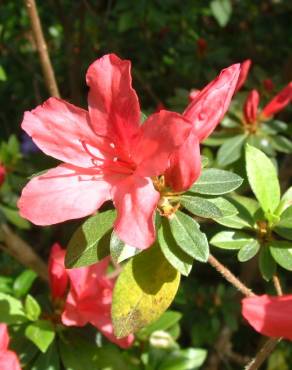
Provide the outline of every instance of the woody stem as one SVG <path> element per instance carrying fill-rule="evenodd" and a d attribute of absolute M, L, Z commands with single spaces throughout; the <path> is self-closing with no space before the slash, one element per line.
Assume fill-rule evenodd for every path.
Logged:
<path fill-rule="evenodd" d="M 7 224 L 0 224 L 0 231 L 3 238 L 4 244 L 0 246 L 1 249 L 9 254 L 13 257 L 23 265 L 30 268 L 34 271 L 44 280 L 48 281 L 48 276 L 47 267 L 43 260 L 38 256 L 31 246 L 14 233 Z"/>
<path fill-rule="evenodd" d="M 209 264 L 215 268 L 223 277 L 237 289 L 245 296 L 250 297 L 255 295 L 252 291 L 251 289 L 250 289 L 244 284 L 226 267 L 221 263 L 211 254 L 210 253 L 208 260 Z"/>
<path fill-rule="evenodd" d="M 56 97 L 60 97 L 60 95 L 55 76 L 54 72 L 49 55 L 48 50 L 47 44 L 45 40 L 35 0 L 25 0 L 25 3 L 28 15 L 30 19 L 33 35 L 36 44 L 40 59 L 42 69 L 46 85 L 49 92 L 52 96 Z"/>

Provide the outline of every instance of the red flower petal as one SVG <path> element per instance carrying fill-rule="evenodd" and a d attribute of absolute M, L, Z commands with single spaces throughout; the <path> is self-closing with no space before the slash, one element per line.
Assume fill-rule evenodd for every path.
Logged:
<path fill-rule="evenodd" d="M 257 331 L 264 335 L 272 337 L 283 337 L 292 340 L 292 295 L 288 295 L 276 297 L 265 295 L 242 299 L 242 314 L 252 327 Z"/>
<path fill-rule="evenodd" d="M 122 60 L 113 54 L 109 54 L 95 61 L 88 69 L 86 76 L 87 83 L 90 88 L 88 99 L 90 117 L 92 125 L 97 134 L 111 138 L 116 144 L 120 144 L 127 149 L 130 145 L 131 140 L 136 136 L 140 121 L 140 111 L 139 102 L 135 91 L 132 87 L 131 70 L 131 65 L 130 61 Z"/>
<path fill-rule="evenodd" d="M 199 141 L 196 135 L 192 132 L 188 138 L 182 146 L 172 155 L 170 162 L 170 166 L 167 170 L 165 174 L 166 183 L 175 191 L 180 191 L 187 190 L 197 180 L 200 175 L 201 171 L 201 165 L 200 150 Z"/>
<path fill-rule="evenodd" d="M 250 59 L 248 59 L 241 63 L 240 68 L 241 66 L 240 73 L 236 87 L 235 92 L 239 91 L 244 84 L 247 78 L 252 62 Z"/>
<path fill-rule="evenodd" d="M 254 89 L 249 93 L 247 97 L 243 108 L 243 112 L 245 120 L 248 123 L 253 123 L 257 120 L 258 109 L 260 98 L 258 91 Z"/>
<path fill-rule="evenodd" d="M 83 169 L 64 164 L 48 171 L 44 174 L 34 178 L 26 185 L 19 200 L 18 205 L 21 215 L 37 225 L 51 225 L 71 219 L 81 218 L 94 213 L 106 200 L 110 199 L 110 185 L 105 181 L 100 179 L 95 180 L 94 176 L 84 173 Z"/>
<path fill-rule="evenodd" d="M 7 326 L 6 324 L 0 324 L 0 369 L 3 370 L 21 370 L 18 358 L 16 354 L 8 349 L 9 341 L 9 337 L 8 333 Z"/>
<path fill-rule="evenodd" d="M 0 369 L 3 370 L 21 370 L 20 364 L 17 356 L 14 352 L 10 351 L 6 351 L 4 352 L 0 352 Z"/>
<path fill-rule="evenodd" d="M 149 177 L 161 175 L 164 172 L 168 165 L 170 156 L 187 138 L 192 128 L 191 124 L 179 114 L 163 110 L 158 113 L 152 114 L 141 127 L 140 140 L 139 139 L 133 148 L 132 154 L 133 159 L 137 165 L 137 174 Z"/>
<path fill-rule="evenodd" d="M 67 272 L 65 268 L 65 255 L 66 253 L 57 242 L 52 247 L 50 253 L 48 267 L 50 284 L 52 297 L 55 299 L 58 298 L 62 298 L 65 294 L 67 288 L 68 280 L 68 276 Z"/>
<path fill-rule="evenodd" d="M 155 241 L 154 215 L 155 209 L 160 197 L 158 192 L 154 188 L 152 181 L 148 178 L 144 178 L 133 175 L 118 183 L 116 187 L 113 188 L 113 200 L 118 213 L 114 228 L 119 237 L 126 243 L 137 248 L 144 249 L 150 246 Z"/>
<path fill-rule="evenodd" d="M 0 351 L 4 351 L 8 349 L 9 341 L 9 337 L 7 327 L 7 325 L 1 323 L 0 326 Z"/>
<path fill-rule="evenodd" d="M 44 153 L 65 162 L 82 167 L 92 167 L 91 156 L 87 154 L 82 145 L 82 140 L 89 144 L 94 144 L 97 139 L 95 134 L 90 127 L 88 112 L 64 101 L 56 98 L 49 98 L 46 102 L 30 112 L 25 112 L 22 127 Z"/>
<path fill-rule="evenodd" d="M 183 115 L 193 123 L 195 132 L 201 142 L 211 134 L 222 119 L 229 107 L 237 82 L 240 71 L 240 64 L 235 64 L 221 71 L 220 75 L 210 83 L 193 99 L 184 112 Z"/>
<path fill-rule="evenodd" d="M 71 286 L 71 290 L 73 290 L 75 295 L 79 297 L 79 298 L 83 298 L 87 296 L 93 296 L 99 293 L 99 288 L 95 282 L 105 276 L 110 260 L 109 256 L 97 263 L 87 267 L 76 268 L 67 270 L 69 277 Z"/>
<path fill-rule="evenodd" d="M 103 333 L 109 340 L 123 348 L 129 347 L 132 343 L 134 338 L 133 335 L 121 339 L 117 339 L 113 333 L 113 329 L 111 319 L 111 307 L 112 301 L 113 281 L 105 276 L 109 261 L 108 257 L 96 264 L 86 267 L 68 270 L 68 272 L 71 284 L 71 288 L 67 298 L 62 318 L 63 324 L 69 326 L 83 326 L 90 323 Z"/>
<path fill-rule="evenodd" d="M 278 93 L 264 108 L 262 112 L 262 115 L 266 118 L 268 118 L 274 115 L 285 108 L 291 101 L 292 97 L 292 82 L 290 82 L 287 86 Z"/>

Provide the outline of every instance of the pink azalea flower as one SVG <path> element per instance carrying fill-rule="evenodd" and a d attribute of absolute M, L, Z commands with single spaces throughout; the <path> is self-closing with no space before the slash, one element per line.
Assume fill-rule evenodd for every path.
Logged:
<path fill-rule="evenodd" d="M 93 325 L 111 341 L 123 348 L 127 348 L 132 345 L 134 338 L 133 334 L 121 339 L 117 339 L 114 334 L 111 319 L 111 314 L 112 294 L 114 282 L 105 276 L 106 271 L 109 262 L 109 258 L 105 258 L 100 262 L 91 266 L 67 270 L 70 281 L 70 289 L 62 316 L 62 321 L 64 325 L 71 326 L 83 326 L 89 323 Z"/>
<path fill-rule="evenodd" d="M 260 98 L 258 91 L 254 89 L 248 95 L 243 108 L 243 111 L 245 122 L 249 124 L 252 124 L 256 122 L 258 113 L 258 109 Z"/>
<path fill-rule="evenodd" d="M 265 120 L 270 118 L 285 108 L 290 102 L 292 98 L 292 82 L 291 82 L 277 94 L 260 112 L 258 108 L 259 106 L 260 98 L 259 94 L 257 90 L 252 90 L 248 95 L 245 102 L 243 110 L 244 118 L 247 123 L 256 123 L 257 120 Z"/>
<path fill-rule="evenodd" d="M 57 242 L 52 247 L 50 253 L 48 267 L 49 277 L 49 281 L 51 290 L 52 298 L 55 299 L 63 298 L 66 292 L 68 283 L 68 274 L 65 268 L 65 255 L 66 253 Z"/>
<path fill-rule="evenodd" d="M 248 59 L 241 63 L 241 67 L 239 76 L 236 87 L 235 92 L 237 92 L 241 89 L 245 82 L 247 78 L 252 62 L 250 59 Z"/>
<path fill-rule="evenodd" d="M 194 97 L 182 115 L 191 122 L 193 128 L 188 138 L 184 143 L 171 157 L 170 166 L 166 172 L 166 182 L 176 191 L 181 191 L 186 190 L 199 178 L 201 171 L 201 165 L 199 144 L 209 136 L 220 122 L 228 109 L 236 86 L 240 71 L 240 64 L 235 64 L 221 71 L 220 75 L 210 83 Z"/>
<path fill-rule="evenodd" d="M 155 239 L 153 215 L 160 196 L 154 187 L 151 178 L 162 174 L 168 166 L 170 156 L 187 138 L 191 129 L 190 124 L 181 115 L 163 110 L 152 115 L 141 126 L 140 121 L 141 113 L 137 96 L 131 81 L 131 65 L 129 61 L 119 59 L 115 54 L 109 54 L 95 61 L 87 71 L 86 80 L 90 89 L 88 99 L 89 111 L 84 110 L 59 99 L 51 98 L 30 112 L 26 112 L 21 127 L 28 133 L 43 152 L 64 162 L 57 167 L 40 176 L 33 178 L 24 188 L 18 205 L 21 215 L 37 225 L 49 225 L 90 215 L 96 212 L 105 201 L 112 199 L 118 213 L 114 228 L 121 239 L 128 244 L 141 249 L 149 247 Z"/>
<path fill-rule="evenodd" d="M 196 89 L 192 89 L 189 94 L 188 98 L 189 102 L 192 102 L 200 92 L 200 90 Z"/>
<path fill-rule="evenodd" d="M 0 186 L 4 183 L 6 175 L 6 170 L 3 164 L 2 166 L 0 163 Z"/>
<path fill-rule="evenodd" d="M 287 295 L 274 297 L 274 296 L 263 295 L 261 296 L 256 296 L 242 299 L 242 315 L 255 330 L 264 335 L 272 337 L 281 337 L 292 340 L 292 295 Z"/>
<path fill-rule="evenodd" d="M 57 299 L 64 298 L 65 302 L 61 319 L 63 324 L 67 326 L 83 326 L 89 323 L 95 327 L 112 342 L 123 348 L 126 348 L 132 345 L 134 339 L 133 335 L 118 340 L 113 333 L 111 316 L 112 293 L 114 284 L 113 280 L 106 277 L 106 272 L 110 259 L 106 258 L 92 266 L 73 269 L 65 269 L 65 250 L 56 242 L 51 249 L 49 260 L 49 277 L 52 295 L 53 299 Z M 66 294 L 68 285 L 71 285 L 68 294 Z"/>
<path fill-rule="evenodd" d="M 15 352 L 11 351 L 8 349 L 9 343 L 9 337 L 7 328 L 6 324 L 1 323 L 0 326 L 0 369 L 3 370 L 21 370 L 20 364 L 17 356 Z"/>

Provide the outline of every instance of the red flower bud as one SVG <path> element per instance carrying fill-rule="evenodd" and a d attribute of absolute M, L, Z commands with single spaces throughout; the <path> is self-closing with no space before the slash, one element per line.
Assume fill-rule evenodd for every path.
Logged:
<path fill-rule="evenodd" d="M 262 112 L 263 117 L 267 118 L 271 117 L 285 108 L 290 102 L 292 98 L 292 82 L 291 82 L 277 94 L 264 108 Z"/>
<path fill-rule="evenodd" d="M 208 45 L 206 40 L 203 38 L 198 38 L 197 43 L 197 51 L 200 56 L 204 56 L 206 53 Z"/>
<path fill-rule="evenodd" d="M 250 59 L 248 59 L 241 63 L 240 68 L 241 66 L 240 73 L 237 84 L 235 92 L 238 92 L 244 84 L 247 78 L 249 71 L 250 68 L 252 63 Z"/>
<path fill-rule="evenodd" d="M 268 92 L 272 92 L 274 89 L 274 84 L 272 80 L 270 79 L 264 79 L 263 82 L 264 89 Z"/>
<path fill-rule="evenodd" d="M 6 170 L 4 166 L 0 164 L 0 186 L 4 183 L 6 175 Z"/>
<path fill-rule="evenodd" d="M 257 90 L 252 90 L 248 95 L 243 108 L 244 120 L 245 118 L 246 123 L 250 124 L 255 123 L 256 119 L 257 119 L 258 107 L 260 98 L 259 94 Z"/>

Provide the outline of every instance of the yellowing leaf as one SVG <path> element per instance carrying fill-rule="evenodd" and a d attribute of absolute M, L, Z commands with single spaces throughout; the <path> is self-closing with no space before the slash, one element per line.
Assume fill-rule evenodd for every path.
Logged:
<path fill-rule="evenodd" d="M 163 312 L 167 309 L 173 300 L 177 291 L 180 280 L 180 273 L 168 263 L 158 246 L 154 245 L 147 250 L 136 256 L 128 262 L 117 280 L 113 295 L 112 314 L 113 325 L 115 334 L 119 339 L 135 332 L 158 319 Z"/>

